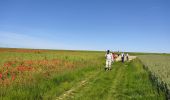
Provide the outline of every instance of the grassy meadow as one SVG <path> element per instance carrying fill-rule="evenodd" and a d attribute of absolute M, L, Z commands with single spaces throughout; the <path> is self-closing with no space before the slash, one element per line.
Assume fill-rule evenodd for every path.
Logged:
<path fill-rule="evenodd" d="M 138 58 L 131 61 L 123 63 L 119 62 L 115 62 L 112 66 L 112 71 L 104 71 L 105 61 L 105 52 L 89 51 L 77 51 L 55 50 L 42 50 L 20 49 L 12 49 L 0 48 L 0 90 L 0 99 L 3 100 L 65 100 L 156 100 L 166 100 L 164 91 L 158 91 L 155 85 L 151 81 L 148 72 L 143 68 L 143 64 L 141 62 Z"/>
<path fill-rule="evenodd" d="M 159 78 L 169 84 L 168 85 L 170 88 L 170 55 L 141 55 L 143 56 L 139 56 L 139 57 L 143 63 L 147 66 L 148 66 L 149 70 L 150 70 L 156 74 Z"/>
<path fill-rule="evenodd" d="M 170 55 L 168 54 L 156 54 L 152 55 L 138 55 L 139 59 L 141 60 L 145 67 L 147 67 L 147 68 L 150 72 L 151 74 L 152 72 L 152 80 L 155 81 L 155 82 L 160 89 L 166 92 L 167 96 L 167 98 L 170 98 Z"/>

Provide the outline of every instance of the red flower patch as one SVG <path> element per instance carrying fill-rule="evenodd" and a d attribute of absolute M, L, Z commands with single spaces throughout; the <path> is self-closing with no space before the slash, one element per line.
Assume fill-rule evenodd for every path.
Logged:
<path fill-rule="evenodd" d="M 12 75 L 12 79 L 11 77 L 12 81 L 14 81 L 16 76 L 14 75 Z"/>
<path fill-rule="evenodd" d="M 6 63 L 5 62 L 4 67 L 10 67 L 12 65 L 8 63 Z"/>
<path fill-rule="evenodd" d="M 20 66 L 16 68 L 18 69 L 16 70 L 21 71 L 32 71 L 33 67 L 21 66 Z"/>
<path fill-rule="evenodd" d="M 2 74 L 0 72 L 0 79 L 2 79 Z"/>

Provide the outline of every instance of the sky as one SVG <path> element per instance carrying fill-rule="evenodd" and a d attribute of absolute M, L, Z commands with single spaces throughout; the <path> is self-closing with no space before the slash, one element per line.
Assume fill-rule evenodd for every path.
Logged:
<path fill-rule="evenodd" d="M 0 47 L 21 48 L 46 49 L 56 49 L 79 50 L 105 50 L 109 49 L 115 51 L 119 50 L 119 51 L 142 52 L 161 52 L 170 53 L 170 0 L 0 0 Z"/>

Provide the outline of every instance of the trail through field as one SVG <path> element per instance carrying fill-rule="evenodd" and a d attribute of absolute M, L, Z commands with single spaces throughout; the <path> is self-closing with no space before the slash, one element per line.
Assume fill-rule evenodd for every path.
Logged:
<path fill-rule="evenodd" d="M 78 83 L 73 87 L 69 90 L 65 92 L 58 97 L 57 96 L 57 100 L 120 100 L 143 99 L 155 100 L 155 98 L 158 98 L 160 100 L 164 100 L 164 94 L 158 94 L 156 88 L 153 86 L 152 85 L 150 81 L 149 82 L 148 73 L 141 67 L 143 66 L 139 64 L 139 61 L 136 61 L 132 60 L 133 59 L 137 58 L 135 57 L 131 57 L 130 56 L 131 60 L 133 61 L 123 63 L 119 62 L 115 62 L 112 66 L 112 70 L 110 71 L 104 71 L 103 69 L 99 69 L 95 72 L 90 75 L 83 80 Z"/>
<path fill-rule="evenodd" d="M 136 56 L 129 56 L 129 61 L 130 61 L 136 58 Z M 121 61 L 121 56 L 117 56 L 119 57 L 115 60 L 117 61 Z M 125 56 L 125 62 L 127 60 Z"/>
<path fill-rule="evenodd" d="M 69 90 L 65 92 L 61 95 L 59 97 L 58 96 L 56 100 L 64 100 L 68 98 L 72 98 L 73 96 L 76 92 L 77 91 L 82 88 L 87 84 L 91 81 L 90 80 L 97 76 L 99 73 L 100 72 L 95 72 L 97 73 L 93 73 L 89 75 L 87 76 L 89 77 L 85 77 L 87 78 L 83 80 L 76 84 L 75 87 L 73 87 Z"/>

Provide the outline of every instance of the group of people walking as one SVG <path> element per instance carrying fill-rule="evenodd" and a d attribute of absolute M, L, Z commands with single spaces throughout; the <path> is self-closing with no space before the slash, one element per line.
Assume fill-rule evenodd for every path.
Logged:
<path fill-rule="evenodd" d="M 114 62 L 117 57 L 116 57 L 115 53 L 111 53 L 110 50 L 107 50 L 107 51 L 105 55 L 106 59 L 106 63 L 105 70 L 111 70 L 111 66 L 113 62 Z M 127 61 L 129 60 L 129 55 L 127 52 L 126 56 L 123 52 L 121 55 L 121 61 L 123 64 L 125 60 L 125 56 Z M 118 58 L 120 56 L 119 52 L 118 54 Z"/>
<path fill-rule="evenodd" d="M 129 54 L 127 52 L 126 56 L 124 53 L 121 54 L 121 60 L 123 64 L 125 60 L 125 55 L 126 57 L 126 60 L 129 61 Z"/>

